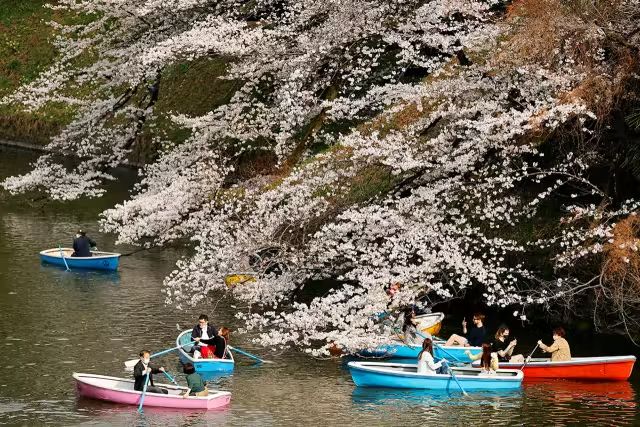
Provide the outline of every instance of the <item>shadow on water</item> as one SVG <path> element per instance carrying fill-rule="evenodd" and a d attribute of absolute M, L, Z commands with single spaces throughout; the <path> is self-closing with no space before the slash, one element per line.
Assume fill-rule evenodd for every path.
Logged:
<path fill-rule="evenodd" d="M 196 411 L 188 409 L 145 407 L 142 413 L 138 413 L 136 406 L 127 406 L 77 397 L 75 404 L 75 409 L 78 414 L 87 416 L 87 420 L 78 425 L 137 425 L 141 426 L 152 425 L 179 425 L 183 426 L 198 425 L 222 425 L 227 421 L 231 408 L 230 406 L 223 408 L 205 411 Z"/>
<path fill-rule="evenodd" d="M 50 277 L 55 278 L 57 283 L 73 283 L 81 285 L 100 285 L 104 283 L 109 283 L 117 286 L 120 282 L 120 273 L 116 271 L 85 270 L 81 269 L 72 269 L 68 272 L 64 267 L 41 262 L 41 272 L 50 276 Z"/>

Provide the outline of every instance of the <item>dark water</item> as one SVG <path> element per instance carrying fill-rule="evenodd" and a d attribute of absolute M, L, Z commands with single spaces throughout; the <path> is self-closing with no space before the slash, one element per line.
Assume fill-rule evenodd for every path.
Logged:
<path fill-rule="evenodd" d="M 78 227 L 86 228 L 97 241 L 100 249 L 127 252 L 133 248 L 114 247 L 113 238 L 97 232 L 96 215 L 111 204 L 124 198 L 133 179 L 131 171 L 122 171 L 120 180 L 106 199 L 62 204 L 12 197 L 0 191 L 0 424 L 27 425 L 48 423 L 56 425 L 278 425 L 488 425 L 547 425 L 551 424 L 634 425 L 640 393 L 637 374 L 628 382 L 597 384 L 562 381 L 525 382 L 520 391 L 504 393 L 474 393 L 469 396 L 415 391 L 360 389 L 354 387 L 341 360 L 316 360 L 294 351 L 271 353 L 251 345 L 248 337 L 232 335 L 233 344 L 275 360 L 273 365 L 256 366 L 238 356 L 234 375 L 217 381 L 218 387 L 233 393 L 231 406 L 226 410 L 201 413 L 148 408 L 139 416 L 134 408 L 76 398 L 72 372 L 87 372 L 127 377 L 122 361 L 133 358 L 142 347 L 157 351 L 174 346 L 178 325 L 182 328 L 190 327 L 199 311 L 207 312 L 216 324 L 236 327 L 231 299 L 215 297 L 208 305 L 188 311 L 177 311 L 164 305 L 160 291 L 164 277 L 180 254 L 174 250 L 146 252 L 122 258 L 119 273 L 71 272 L 40 264 L 37 254 L 41 249 L 70 244 L 70 238 Z M 34 154 L 0 147 L 0 178 L 25 170 Z M 170 372 L 177 373 L 177 357 L 169 355 L 160 360 Z M 611 349 L 610 354 L 620 354 L 620 349 Z"/>

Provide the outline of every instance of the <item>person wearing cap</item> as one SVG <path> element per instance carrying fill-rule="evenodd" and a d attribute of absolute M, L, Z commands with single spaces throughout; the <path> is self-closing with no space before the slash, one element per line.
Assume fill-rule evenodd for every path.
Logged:
<path fill-rule="evenodd" d="M 79 230 L 76 236 L 73 241 L 73 247 L 74 251 L 71 257 L 92 257 L 91 248 L 96 246 L 96 242 L 90 238 L 86 236 L 86 232 L 83 230 Z"/>

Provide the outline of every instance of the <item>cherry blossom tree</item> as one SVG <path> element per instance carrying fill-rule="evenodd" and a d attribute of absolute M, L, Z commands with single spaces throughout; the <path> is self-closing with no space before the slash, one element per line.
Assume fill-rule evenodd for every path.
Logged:
<path fill-rule="evenodd" d="M 380 320 L 379 313 L 421 300 L 426 306 L 461 295 L 472 286 L 482 287 L 486 304 L 517 308 L 516 315 L 525 321 L 529 304 L 551 305 L 586 288 L 585 281 L 564 268 L 587 254 L 601 254 L 617 220 L 635 212 L 638 204 L 632 200 L 619 207 L 606 207 L 607 193 L 589 180 L 589 167 L 597 161 L 594 148 L 572 153 L 553 147 L 564 131 L 595 140 L 604 116 L 597 103 L 614 103 L 620 94 L 593 101 L 584 85 L 613 74 L 621 85 L 633 76 L 631 63 L 622 71 L 620 55 L 638 50 L 637 0 L 616 1 L 606 10 L 564 8 L 556 13 L 553 44 L 523 43 L 528 31 L 548 16 L 522 1 L 505 14 L 502 1 L 486 0 L 384 1 L 380 0 L 300 1 L 229 1 L 183 0 L 138 2 L 129 0 L 60 0 L 55 7 L 95 17 L 89 25 L 59 27 L 59 59 L 49 70 L 2 101 L 38 110 L 50 102 L 64 102 L 77 110 L 75 121 L 49 143 L 48 151 L 75 155 L 78 164 L 72 169 L 65 168 L 54 154 L 43 155 L 28 174 L 4 180 L 4 187 L 14 193 L 37 190 L 59 200 L 102 195 L 102 183 L 112 178 L 110 168 L 127 162 L 162 92 L 162 71 L 175 62 L 217 57 L 229 62 L 225 77 L 241 83 L 229 101 L 201 116 L 172 115 L 174 124 L 191 130 L 191 137 L 180 143 L 157 136 L 158 157 L 141 170 L 141 179 L 132 198 L 102 213 L 102 230 L 117 234 L 118 242 L 151 247 L 189 239 L 196 253 L 179 261 L 164 285 L 168 303 L 183 307 L 226 289 L 225 277 L 248 270 L 252 278 L 229 290 L 247 306 L 238 314 L 264 345 L 299 345 L 318 355 L 336 345 L 350 352 L 388 339 L 394 327 Z M 540 207 L 568 188 L 599 202 L 566 205 L 555 236 L 520 236 L 517 231 L 540 216 Z M 271 153 L 276 160 L 270 171 L 243 178 L 236 170 L 245 153 Z M 302 298 L 304 287 L 326 277 L 343 284 L 308 302 Z M 551 276 L 525 261 L 530 256 L 542 257 L 556 269 Z M 402 291 L 391 300 L 383 289 L 391 283 L 403 283 Z M 87 98 L 69 95 L 69 87 L 91 87 Z M 605 21 L 595 23 L 584 19 L 597 12 Z M 596 228 L 578 217 L 599 218 Z M 556 3 L 547 0 L 541 8 L 546 14 Z M 92 55 L 94 60 L 81 67 L 83 55 Z M 544 157 L 549 145 L 554 155 Z"/>

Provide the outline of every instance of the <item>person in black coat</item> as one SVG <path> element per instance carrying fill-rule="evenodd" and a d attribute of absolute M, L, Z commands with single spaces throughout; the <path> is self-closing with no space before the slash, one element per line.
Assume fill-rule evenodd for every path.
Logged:
<path fill-rule="evenodd" d="M 86 236 L 86 232 L 80 229 L 73 241 L 73 247 L 74 251 L 71 256 L 74 257 L 92 257 L 91 248 L 96 246 L 96 242 L 90 238 Z"/>
<path fill-rule="evenodd" d="M 218 334 L 217 329 L 212 325 L 208 324 L 208 316 L 204 314 L 200 314 L 198 321 L 198 324 L 194 326 L 191 336 L 192 340 L 196 342 L 195 346 L 193 347 L 194 355 L 198 358 L 202 347 L 210 345 L 215 347 Z"/>
<path fill-rule="evenodd" d="M 208 324 L 208 316 L 202 313 L 199 317 L 198 324 L 194 326 L 192 331 L 191 338 L 197 343 L 201 342 L 207 344 L 213 344 L 213 338 L 219 334 L 215 326 Z"/>
<path fill-rule="evenodd" d="M 140 359 L 134 367 L 133 375 L 134 377 L 134 390 L 139 391 L 144 391 L 144 385 L 147 379 L 147 373 L 149 376 L 149 381 L 147 387 L 147 392 L 168 394 L 167 390 L 163 388 L 154 386 L 153 379 L 153 374 L 157 374 L 165 371 L 164 367 L 156 367 L 150 365 L 150 353 L 148 350 L 144 350 L 139 353 Z"/>
<path fill-rule="evenodd" d="M 213 338 L 213 344 L 215 347 L 213 351 L 215 358 L 221 359 L 226 357 L 227 349 L 227 344 L 230 338 L 230 330 L 223 325 L 218 331 L 218 335 Z"/>

